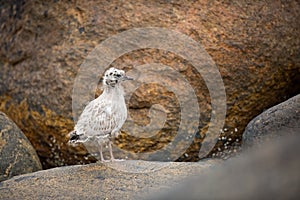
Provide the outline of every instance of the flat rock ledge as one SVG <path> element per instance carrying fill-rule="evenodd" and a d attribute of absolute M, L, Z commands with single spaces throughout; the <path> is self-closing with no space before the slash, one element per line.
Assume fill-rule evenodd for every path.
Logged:
<path fill-rule="evenodd" d="M 185 178 L 192 175 L 193 173 L 198 174 L 202 171 L 215 165 L 223 162 L 219 160 L 209 160 L 198 162 L 156 162 L 129 160 L 116 162 L 98 163 L 83 165 L 69 166 L 40 171 L 24 175 L 17 176 L 5 181 L 0 182 L 0 199 L 137 199 L 142 196 L 147 196 L 151 193 L 167 189 L 175 186 Z"/>

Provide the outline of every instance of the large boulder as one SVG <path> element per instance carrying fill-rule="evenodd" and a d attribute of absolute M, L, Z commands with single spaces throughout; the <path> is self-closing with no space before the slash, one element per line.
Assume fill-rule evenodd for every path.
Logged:
<path fill-rule="evenodd" d="M 96 1 L 53 1 L 45 2 L 30 0 L 28 1 L 8 1 L 1 6 L 0 27 L 1 34 L 0 43 L 0 110 L 9 114 L 33 144 L 45 168 L 92 161 L 84 147 L 75 148 L 67 146 L 68 134 L 74 127 L 72 112 L 72 92 L 75 78 L 81 65 L 93 49 L 106 39 L 116 34 L 133 28 L 148 27 L 160 27 L 186 34 L 204 47 L 218 67 L 224 82 L 227 98 L 227 112 L 224 130 L 214 151 L 219 151 L 235 142 L 240 143 L 243 130 L 251 119 L 265 109 L 282 101 L 300 91 L 299 54 L 300 45 L 299 30 L 300 7 L 297 1 L 252 2 L 242 0 L 238 2 L 218 1 L 164 1 L 157 2 L 151 1 L 128 1 L 121 3 L 117 0 L 108 2 Z M 180 122 L 180 104 L 175 94 L 162 85 L 150 84 L 143 84 L 137 89 L 128 103 L 132 118 L 139 126 L 144 126 L 151 121 L 147 115 L 152 104 L 159 104 L 165 107 L 167 121 L 155 138 L 138 138 L 131 136 L 137 134 L 135 129 L 124 131 L 114 143 L 128 152 L 153 152 L 170 143 L 177 133 Z M 176 69 L 189 83 L 195 92 L 199 106 L 200 114 L 197 134 L 193 143 L 178 160 L 193 161 L 198 160 L 198 153 L 210 125 L 210 119 L 213 114 L 211 104 L 212 100 L 204 79 L 191 63 L 175 53 L 160 49 L 140 49 L 123 54 L 110 65 L 128 70 L 135 66 L 151 63 L 160 63 Z M 102 92 L 95 87 L 88 88 L 95 97 Z M 169 84 L 173 83 L 172 78 L 166 78 Z M 203 71 L 208 73 L 211 68 L 207 68 Z M 101 77 L 101 73 L 93 76 Z M 158 40 L 159 44 L 166 41 Z"/>
<path fill-rule="evenodd" d="M 26 137 L 13 121 L 11 121 L 4 113 L 0 112 L 0 181 L 5 180 L 17 175 L 29 173 L 37 171 L 42 169 L 42 167 L 37 154 L 31 144 Z"/>
<path fill-rule="evenodd" d="M 203 160 L 199 162 L 156 162 L 132 160 L 128 161 L 112 162 L 60 167 L 55 168 L 18 176 L 0 183 L 0 199 L 120 199 L 270 199 L 297 199 L 299 196 L 299 181 L 300 175 L 299 171 L 300 163 L 298 153 L 300 149 L 299 142 L 300 137 L 285 138 L 280 141 L 267 143 L 261 148 L 254 148 L 249 152 L 243 152 L 241 156 L 229 159 L 225 161 L 221 160 Z"/>
<path fill-rule="evenodd" d="M 264 145 L 265 142 L 274 138 L 281 140 L 282 138 L 292 134 L 300 134 L 300 95 L 297 95 L 280 104 L 268 109 L 261 114 L 254 118 L 247 126 L 243 135 L 243 146 L 248 147 L 259 144 Z"/>
<path fill-rule="evenodd" d="M 248 152 L 243 152 L 241 156 L 229 159 L 222 164 L 213 168 L 209 168 L 198 175 L 184 181 L 177 187 L 161 191 L 164 194 L 154 193 L 148 199 L 198 199 L 243 199 L 247 200 L 256 199 L 298 199 L 299 195 L 300 179 L 300 160 L 298 154 L 300 148 L 299 144 L 300 140 L 300 135 L 294 135 L 278 140 L 271 139 L 269 142 L 265 142 L 263 146 L 255 146 Z"/>
<path fill-rule="evenodd" d="M 0 199 L 51 199 L 141 199 L 152 192 L 154 193 L 178 184 L 183 179 L 194 173 L 199 173 L 210 167 L 217 165 L 220 162 L 211 160 L 210 161 L 189 163 L 185 162 L 172 162 L 166 163 L 143 161 L 139 161 L 133 160 L 114 163 L 98 163 L 86 165 L 81 165 L 60 167 L 41 171 L 25 175 L 18 176 L 6 181 L 0 183 Z"/>

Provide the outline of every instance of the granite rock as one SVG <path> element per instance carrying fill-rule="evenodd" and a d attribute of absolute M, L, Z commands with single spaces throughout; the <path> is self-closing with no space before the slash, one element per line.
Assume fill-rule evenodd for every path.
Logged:
<path fill-rule="evenodd" d="M 8 118 L 4 113 L 0 112 L 0 181 L 5 180 L 17 175 L 29 173 L 37 171 L 42 169 L 41 164 L 36 152 L 29 141 L 26 137 L 13 121 Z"/>
<path fill-rule="evenodd" d="M 261 114 L 254 118 L 247 126 L 243 135 L 243 146 L 248 147 L 259 144 L 264 145 L 265 142 L 274 138 L 276 138 L 280 140 L 284 137 L 286 137 L 291 134 L 300 134 L 300 95 L 296 95 L 286 101 L 268 109 Z"/>
<path fill-rule="evenodd" d="M 185 163 L 183 162 L 153 162 L 145 161 L 130 160 L 111 163 L 96 163 L 92 164 L 61 167 L 45 170 L 25 175 L 18 176 L 6 181 L 0 183 L 0 199 L 77 199 L 140 199 L 139 196 L 147 196 L 152 191 L 160 191 L 173 186 L 186 177 L 194 173 L 198 173 L 219 163 L 217 160 L 211 160 L 204 162 Z"/>
<path fill-rule="evenodd" d="M 86 163 L 95 161 L 82 146 L 74 148 L 67 145 L 68 134 L 74 127 L 72 111 L 72 89 L 80 67 L 94 48 L 102 42 L 116 34 L 135 28 L 152 27 L 161 27 L 183 33 L 202 45 L 217 65 L 224 82 L 227 98 L 227 113 L 225 121 L 225 130 L 221 136 L 231 139 L 219 141 L 212 153 L 223 149 L 226 142 L 228 147 L 234 142 L 240 143 L 243 131 L 250 120 L 265 109 L 277 104 L 300 92 L 299 53 L 300 46 L 299 29 L 300 7 L 298 1 L 251 1 L 246 0 L 236 1 L 191 1 L 187 0 L 173 1 L 166 0 L 156 1 L 127 1 L 121 2 L 117 0 L 106 2 L 96 0 L 88 1 L 53 1 L 21 0 L 5 2 L 1 7 L 0 20 L 0 109 L 9 115 L 29 139 L 36 150 L 45 168 L 73 164 Z M 155 84 L 144 84 L 137 89 L 128 103 L 132 119 L 141 126 L 147 125 L 150 120 L 147 115 L 153 104 L 161 104 L 167 112 L 167 120 L 160 132 L 155 137 L 146 139 L 133 137 L 136 133 L 134 128 L 131 133 L 124 130 L 114 143 L 128 152 L 154 152 L 169 144 L 177 133 L 180 117 L 180 105 L 176 95 L 163 86 Z M 210 122 L 212 111 L 210 94 L 201 74 L 197 72 L 191 63 L 174 53 L 158 49 L 140 49 L 125 54 L 115 59 L 111 66 L 129 70 L 135 66 L 151 63 L 160 63 L 176 69 L 190 84 L 196 95 L 200 111 L 200 119 L 193 143 L 178 160 L 183 161 L 197 161 L 199 149 L 203 145 Z M 101 88 L 94 87 L 86 89 L 92 94 L 86 97 L 87 102 L 101 93 Z M 92 74 L 100 79 L 101 74 Z M 169 84 L 174 83 L 169 79 Z M 162 43 L 166 41 L 157 40 Z"/>
<path fill-rule="evenodd" d="M 247 151 L 242 152 L 239 156 L 232 158 L 213 168 L 210 168 L 199 174 L 183 181 L 179 185 L 166 191 L 162 191 L 151 195 L 146 199 L 156 199 L 160 200 L 165 199 L 243 199 L 247 200 L 256 199 L 298 199 L 300 193 L 299 189 L 300 185 L 300 161 L 298 153 L 300 149 L 299 143 L 300 139 L 300 135 L 290 135 L 280 140 L 270 139 L 269 142 L 265 141 L 263 146 L 255 146 Z"/>

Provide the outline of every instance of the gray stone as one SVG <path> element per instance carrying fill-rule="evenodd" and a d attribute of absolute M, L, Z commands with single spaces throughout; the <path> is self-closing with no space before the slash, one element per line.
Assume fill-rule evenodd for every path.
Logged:
<path fill-rule="evenodd" d="M 262 199 L 299 199 L 300 193 L 300 161 L 299 157 L 300 145 L 300 136 L 296 135 L 281 139 L 281 141 L 275 140 L 268 142 L 263 146 L 253 148 L 247 152 L 243 152 L 240 156 L 227 160 L 222 164 L 213 168 L 207 169 L 197 176 L 184 181 L 180 186 L 161 192 L 162 194 L 153 193 L 148 199 L 156 199 L 160 200 L 167 199 L 241 199 L 245 200 Z"/>
<path fill-rule="evenodd" d="M 0 183 L 0 199 L 296 199 L 299 195 L 300 181 L 300 172 L 299 174 L 300 163 L 298 153 L 300 149 L 300 136 L 289 139 L 285 138 L 281 141 L 274 142 L 267 144 L 261 149 L 253 149 L 249 152 L 243 152 L 240 156 L 221 162 L 217 160 L 210 160 L 194 163 L 173 162 L 167 163 L 132 160 L 112 163 L 98 163 L 86 165 L 69 166 L 51 169 L 18 176 Z"/>
<path fill-rule="evenodd" d="M 265 141 L 274 138 L 286 137 L 286 135 L 291 134 L 300 134 L 300 94 L 284 102 L 269 109 L 253 119 L 248 125 L 245 130 L 243 136 L 243 145 L 246 147 L 252 146 L 256 144 L 260 144 L 264 145 Z"/>
<path fill-rule="evenodd" d="M 38 157 L 34 149 L 29 141 L 19 128 L 7 117 L 4 113 L 0 112 L 0 181 L 5 180 L 17 175 L 29 173 L 43 169 Z"/>
<path fill-rule="evenodd" d="M 218 164 L 218 160 L 211 160 L 204 162 L 185 163 L 181 162 L 155 162 L 132 160 L 126 161 L 90 164 L 86 165 L 80 165 L 55 168 L 18 176 L 3 182 L 0 185 L 0 199 L 90 199 L 136 199 L 140 197 L 149 195 L 149 192 L 157 192 L 163 189 L 170 188 L 186 177 L 192 174 L 200 173 L 204 170 Z"/>

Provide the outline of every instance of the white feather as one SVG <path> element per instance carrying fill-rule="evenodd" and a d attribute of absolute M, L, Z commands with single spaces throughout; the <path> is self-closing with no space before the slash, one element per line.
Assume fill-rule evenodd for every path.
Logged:
<path fill-rule="evenodd" d="M 105 88 L 103 92 L 99 97 L 92 101 L 86 106 L 81 115 L 75 127 L 76 133 L 84 138 L 89 137 L 87 138 L 95 137 L 99 138 L 104 137 L 114 137 L 115 135 L 120 129 L 124 123 L 127 117 L 127 111 L 122 88 L 120 85 L 117 85 L 113 88 Z"/>

